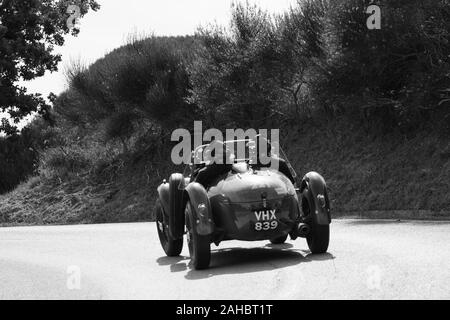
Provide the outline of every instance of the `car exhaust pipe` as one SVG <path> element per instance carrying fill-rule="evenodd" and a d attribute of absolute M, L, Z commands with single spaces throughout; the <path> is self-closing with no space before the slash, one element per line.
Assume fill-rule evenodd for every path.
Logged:
<path fill-rule="evenodd" d="M 310 227 L 309 225 L 304 223 L 300 223 L 297 228 L 297 233 L 298 237 L 300 237 L 304 238 L 308 235 L 310 231 Z"/>

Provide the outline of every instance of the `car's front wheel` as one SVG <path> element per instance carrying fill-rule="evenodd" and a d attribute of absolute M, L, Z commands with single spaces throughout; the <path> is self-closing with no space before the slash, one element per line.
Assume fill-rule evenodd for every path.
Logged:
<path fill-rule="evenodd" d="M 311 227 L 311 231 L 307 237 L 308 246 L 312 254 L 318 254 L 327 252 L 329 244 L 329 238 L 330 230 L 329 225 L 318 225 L 316 224 Z"/>
<path fill-rule="evenodd" d="M 211 254 L 210 249 L 210 236 L 203 236 L 197 233 L 196 228 L 196 221 L 195 214 L 191 204 L 188 200 L 185 211 L 185 217 L 187 232 L 187 242 L 191 259 L 192 266 L 197 270 L 202 269 L 208 268 L 210 263 Z"/>
<path fill-rule="evenodd" d="M 167 256 L 177 256 L 181 253 L 183 245 L 183 238 L 174 240 L 170 237 L 167 223 L 165 222 L 163 208 L 159 199 L 158 199 L 155 206 L 156 224 L 157 230 L 161 245 Z"/>
<path fill-rule="evenodd" d="M 305 216 L 310 216 L 310 231 L 306 237 L 307 243 L 311 253 L 316 254 L 325 253 L 327 250 L 329 245 L 330 229 L 329 225 L 319 225 L 314 217 L 311 217 L 313 207 L 307 197 L 303 197 L 302 202 L 302 208 Z"/>

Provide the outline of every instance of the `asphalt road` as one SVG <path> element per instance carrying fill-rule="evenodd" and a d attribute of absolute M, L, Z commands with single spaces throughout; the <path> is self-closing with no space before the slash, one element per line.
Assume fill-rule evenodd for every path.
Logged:
<path fill-rule="evenodd" d="M 35 227 L 0 228 L 0 299 L 229 299 L 450 299 L 450 222 L 407 222 L 352 220 L 335 220 L 332 225 L 329 253 L 321 255 L 310 255 L 304 238 L 273 247 L 266 242 L 224 242 L 218 247 L 213 246 L 211 269 L 203 271 L 192 270 L 189 265 L 188 252 L 186 246 L 181 257 L 173 258 L 165 257 L 159 243 L 154 223 Z"/>

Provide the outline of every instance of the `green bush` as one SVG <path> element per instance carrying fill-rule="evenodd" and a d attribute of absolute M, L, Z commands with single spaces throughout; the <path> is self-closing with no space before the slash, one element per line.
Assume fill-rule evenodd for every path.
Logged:
<path fill-rule="evenodd" d="M 8 136 L 0 137 L 0 194 L 10 191 L 16 187 L 20 183 L 27 180 L 31 176 L 38 172 L 39 162 L 39 152 L 43 149 L 46 142 L 52 135 L 51 128 L 46 121 L 37 116 L 30 124 L 23 128 L 20 134 L 15 134 Z"/>
<path fill-rule="evenodd" d="M 387 128 L 399 127 L 405 130 L 413 130 L 419 125 L 430 119 L 431 114 L 440 112 L 443 107 L 439 93 L 450 87 L 450 42 L 450 4 L 449 0 L 429 1 L 416 0 L 406 1 L 380 1 L 382 24 L 380 30 L 367 30 L 366 21 L 368 16 L 365 12 L 371 1 L 346 0 L 331 4 L 325 15 L 324 43 L 325 55 L 324 66 L 312 85 L 314 96 L 325 106 L 335 112 L 359 112 L 366 121 L 377 120 Z"/>
<path fill-rule="evenodd" d="M 69 90 L 60 95 L 55 103 L 55 112 L 65 119 L 77 125 L 94 125 L 105 124 L 104 136 L 107 141 L 116 140 L 121 141 L 126 152 L 127 141 L 135 134 L 145 134 L 143 122 L 150 121 L 164 128 L 174 128 L 188 122 L 192 117 L 196 107 L 186 101 L 189 88 L 189 80 L 184 61 L 191 58 L 190 49 L 194 44 L 194 40 L 188 37 L 169 38 L 153 36 L 147 39 L 134 38 L 130 40 L 128 44 L 111 52 L 88 68 L 77 62 L 68 69 L 67 74 L 70 86 Z"/>
<path fill-rule="evenodd" d="M 12 190 L 21 182 L 27 179 L 28 177 L 36 172 L 38 157 L 37 151 L 33 147 L 33 142 L 30 138 L 30 136 L 26 130 L 20 135 L 13 135 L 6 138 L 0 138 L 0 194 Z"/>
<path fill-rule="evenodd" d="M 193 85 L 191 101 L 197 104 L 211 124 L 239 124 L 245 126 L 253 126 L 268 118 L 280 121 L 293 118 L 302 119 L 318 112 L 333 117 L 343 113 L 356 115 L 353 121 L 383 126 L 384 131 L 399 128 L 405 131 L 413 130 L 431 119 L 448 119 L 450 76 L 450 4 L 449 0 L 429 1 L 416 0 L 408 1 L 380 1 L 382 23 L 381 30 L 368 30 L 366 23 L 369 16 L 365 11 L 372 1 L 350 0 L 337 1 L 325 0 L 300 1 L 285 14 L 272 18 L 256 7 L 238 4 L 233 10 L 231 29 L 215 27 L 200 30 L 198 36 L 202 44 L 190 69 L 191 81 Z"/>

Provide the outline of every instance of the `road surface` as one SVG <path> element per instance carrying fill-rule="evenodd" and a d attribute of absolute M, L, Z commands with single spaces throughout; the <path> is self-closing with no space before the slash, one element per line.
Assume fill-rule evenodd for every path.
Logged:
<path fill-rule="evenodd" d="M 310 255 L 304 238 L 277 246 L 262 242 L 224 242 L 218 247 L 213 246 L 211 269 L 201 271 L 192 270 L 189 265 L 188 253 L 185 246 L 181 257 L 174 258 L 165 257 L 159 243 L 154 223 L 35 227 L 0 228 L 0 299 L 279 299 L 450 299 L 450 222 L 409 222 L 354 220 L 335 220 L 332 225 L 329 253 L 321 255 Z"/>

